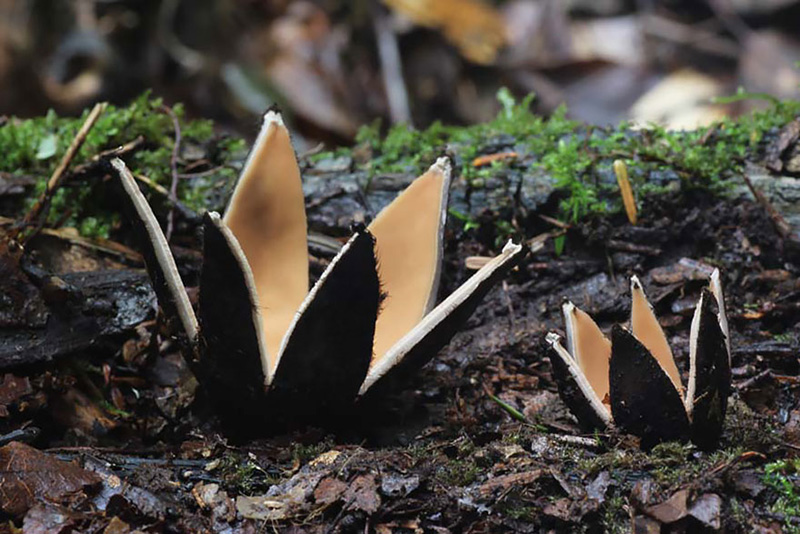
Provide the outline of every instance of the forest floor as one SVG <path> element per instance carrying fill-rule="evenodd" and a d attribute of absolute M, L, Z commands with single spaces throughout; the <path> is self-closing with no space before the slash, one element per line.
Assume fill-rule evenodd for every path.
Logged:
<path fill-rule="evenodd" d="M 800 128 L 791 122 L 773 127 L 726 172 L 727 187 L 697 186 L 686 159 L 674 164 L 661 153 L 662 190 L 639 196 L 639 220 L 632 226 L 618 207 L 552 222 L 584 188 L 551 180 L 545 169 L 530 171 L 535 154 L 524 154 L 508 133 L 481 139 L 481 147 L 458 161 L 463 178 L 454 183 L 441 296 L 447 295 L 469 276 L 466 257 L 492 254 L 509 234 L 545 244 L 488 296 L 459 334 L 418 374 L 368 405 L 355 404 L 345 427 L 303 429 L 241 443 L 225 439 L 174 344 L 154 319 L 152 296 L 124 223 L 109 218 L 110 235 L 51 228 L 31 238 L 21 261 L 13 250 L 5 252 L 0 403 L 0 513 L 7 519 L 0 531 L 15 532 L 208 532 L 593 532 L 800 531 L 800 461 L 799 348 L 800 292 L 797 230 L 773 209 L 794 190 L 790 161 Z M 731 333 L 733 390 L 719 450 L 705 453 L 688 444 L 666 443 L 644 453 L 633 437 L 612 433 L 583 434 L 557 394 L 543 337 L 548 331 L 563 332 L 560 304 L 569 297 L 606 327 L 629 320 L 629 275 L 640 276 L 686 377 L 689 325 L 698 295 L 712 267 L 721 268 Z M 365 171 L 359 162 L 388 152 L 373 139 L 355 150 L 301 156 L 311 230 L 340 237 L 353 219 L 376 211 L 414 176 L 413 169 Z M 178 205 L 174 250 L 187 286 L 196 280 L 201 258 L 194 209 Z M 3 233 L 30 208 L 31 186 L 16 173 L 2 174 L 6 197 L 18 191 Z M 781 180 L 781 193 L 757 201 L 746 190 L 744 177 L 767 190 Z M 82 171 L 102 187 L 104 170 L 89 163 Z M 507 162 L 476 173 L 487 153 Z M 312 248 L 314 274 L 331 257 Z M 82 331 L 69 317 L 76 313 L 96 319 Z M 191 142 L 185 141 L 179 165 L 192 166 Z M 30 350 L 14 360 L 9 344 L 30 343 Z M 593 196 L 595 204 L 613 194 L 613 184 Z M 705 137 L 706 146 L 721 142 L 722 129 Z M 66 326 L 54 333 L 47 329 L 62 319 Z M 157 213 L 170 211 L 162 197 Z"/>

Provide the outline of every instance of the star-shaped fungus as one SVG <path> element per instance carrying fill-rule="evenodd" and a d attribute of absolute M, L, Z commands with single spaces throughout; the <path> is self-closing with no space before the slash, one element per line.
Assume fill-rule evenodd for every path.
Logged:
<path fill-rule="evenodd" d="M 716 446 L 722 433 L 731 380 L 729 333 L 719 271 L 715 269 L 710 278 L 709 287 L 703 289 L 691 322 L 688 387 L 684 388 L 671 348 L 638 279 L 634 276 L 631 280 L 632 302 L 630 331 L 618 325 L 612 327 L 610 342 L 590 316 L 568 301 L 562 306 L 566 326 L 567 348 L 563 347 L 557 334 L 547 334 L 554 377 L 558 385 L 560 395 L 585 430 L 600 429 L 613 426 L 641 438 L 642 447 L 648 448 L 660 442 L 672 440 L 691 441 L 701 449 L 711 449 Z"/>
<path fill-rule="evenodd" d="M 191 352 L 194 372 L 224 421 L 231 428 L 253 434 L 267 432 L 259 424 L 321 422 L 343 417 L 351 403 L 386 379 L 421 367 L 444 346 L 477 306 L 488 290 L 523 258 L 524 247 L 509 242 L 501 252 L 441 303 L 435 306 L 441 268 L 448 189 L 452 172 L 449 158 L 440 158 L 428 171 L 414 181 L 366 227 L 358 227 L 310 290 L 306 215 L 300 173 L 288 131 L 277 112 L 269 111 L 236 185 L 224 217 L 206 212 L 203 222 L 203 260 L 199 290 L 198 322 L 165 239 L 147 202 L 122 161 L 112 162 L 124 192 L 125 206 L 139 239 L 148 270 L 164 314 L 180 326 Z"/>

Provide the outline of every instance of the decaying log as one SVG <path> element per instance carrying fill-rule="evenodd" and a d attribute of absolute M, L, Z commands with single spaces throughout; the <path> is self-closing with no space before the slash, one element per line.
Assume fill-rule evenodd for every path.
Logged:
<path fill-rule="evenodd" d="M 48 300 L 45 321 L 28 325 L 8 326 L 0 329 L 0 369 L 45 362 L 59 356 L 87 349 L 103 337 L 121 333 L 134 327 L 148 317 L 153 311 L 154 295 L 146 274 L 143 270 L 108 270 L 67 274 L 58 277 L 58 286 Z"/>

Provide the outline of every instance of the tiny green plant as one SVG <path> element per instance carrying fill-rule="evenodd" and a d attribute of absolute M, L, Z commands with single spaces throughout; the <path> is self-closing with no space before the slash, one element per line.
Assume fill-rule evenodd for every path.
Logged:
<path fill-rule="evenodd" d="M 89 133 L 82 147 L 72 162 L 73 169 L 97 154 L 141 138 L 141 147 L 126 158 L 135 173 L 168 188 L 172 179 L 170 166 L 175 140 L 172 118 L 164 111 L 164 102 L 146 92 L 125 107 L 108 106 Z M 0 146 L 4 147 L 0 160 L 0 172 L 33 176 L 36 180 L 33 192 L 28 195 L 29 205 L 44 191 L 48 179 L 88 114 L 88 110 L 79 117 L 59 117 L 53 110 L 41 117 L 26 119 L 11 118 L 0 130 Z M 200 147 L 206 150 L 212 171 L 203 173 L 196 179 L 181 179 L 178 189 L 178 198 L 191 209 L 200 210 L 206 207 L 206 191 L 221 181 L 230 182 L 236 173 L 232 163 L 242 156 L 244 145 L 243 140 L 215 135 L 211 120 L 186 120 L 184 106 L 177 104 L 170 108 L 179 121 L 183 147 Z M 80 181 L 68 181 L 52 197 L 48 223 L 77 227 L 82 235 L 89 237 L 106 237 L 119 220 L 118 215 L 102 207 L 96 196 L 99 181 L 81 177 Z M 179 154 L 179 173 L 184 165 L 184 158 Z"/>
<path fill-rule="evenodd" d="M 775 492 L 777 496 L 771 507 L 772 512 L 784 517 L 786 532 L 800 533 L 800 525 L 794 521 L 800 516 L 800 459 L 784 459 L 767 464 L 764 469 L 764 483 Z"/>

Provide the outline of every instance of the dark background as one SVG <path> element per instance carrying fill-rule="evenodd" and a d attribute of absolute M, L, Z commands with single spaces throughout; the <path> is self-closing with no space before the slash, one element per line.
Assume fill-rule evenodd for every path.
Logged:
<path fill-rule="evenodd" d="M 0 115 L 34 116 L 51 109 L 73 115 L 98 99 L 121 104 L 150 88 L 169 103 L 184 102 L 191 116 L 214 118 L 223 127 L 252 136 L 259 112 L 277 102 L 304 136 L 334 144 L 350 142 L 359 126 L 380 117 L 385 125 L 402 121 L 421 128 L 436 120 L 457 124 L 475 123 L 494 116 L 498 108 L 496 92 L 505 85 L 517 96 L 537 92 L 536 109 L 544 115 L 566 102 L 573 118 L 601 124 L 627 119 L 662 121 L 674 127 L 690 127 L 747 110 L 753 104 L 709 105 L 710 97 L 733 94 L 738 87 L 782 97 L 796 97 L 799 79 L 800 43 L 795 39 L 800 20 L 800 2 L 789 0 L 628 1 L 622 0 L 513 0 L 481 3 L 477 0 L 320 0 L 0 0 Z"/>

